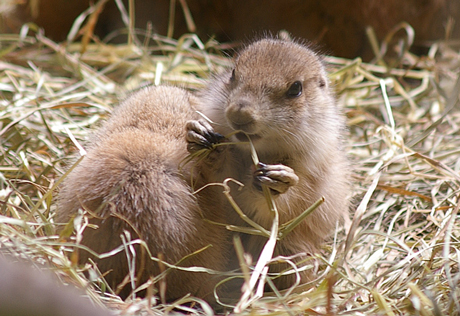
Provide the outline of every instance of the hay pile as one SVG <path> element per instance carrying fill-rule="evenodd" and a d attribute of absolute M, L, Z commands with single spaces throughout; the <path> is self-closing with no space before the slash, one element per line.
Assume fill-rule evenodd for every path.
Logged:
<path fill-rule="evenodd" d="M 349 156 L 354 165 L 352 217 L 316 258 L 317 279 L 307 285 L 287 292 L 268 294 L 243 310 L 241 314 L 374 315 L 452 315 L 460 313 L 460 257 L 458 208 L 460 156 L 460 82 L 457 78 L 460 70 L 459 43 L 445 40 L 432 44 L 427 56 L 414 56 L 408 50 L 411 40 L 409 35 L 406 45 L 399 45 L 397 53 L 389 58 L 386 49 L 392 49 L 390 36 L 382 45 L 374 41 L 377 58 L 372 64 L 326 56 L 331 80 L 336 88 L 339 104 L 347 114 L 349 127 Z M 169 83 L 198 90 L 210 72 L 220 70 L 231 63 L 216 42 L 202 43 L 195 35 L 186 35 L 176 40 L 131 29 L 128 43 L 116 46 L 100 42 L 88 42 L 84 32 L 82 38 L 75 36 L 82 25 L 77 21 L 71 39 L 79 39 L 65 43 L 54 43 L 38 31 L 25 28 L 20 35 L 0 35 L 0 251 L 47 264 L 65 282 L 82 287 L 93 300 L 125 315 L 155 314 L 169 312 L 173 306 L 146 299 L 123 302 L 115 295 L 102 295 L 65 254 L 64 250 L 72 250 L 73 243 L 63 243 L 57 235 L 53 216 L 56 210 L 53 202 L 60 177 L 64 174 L 72 155 L 78 152 L 78 147 L 126 93 L 143 85 Z M 199 311 L 184 307 L 192 313 L 212 313 L 206 309 Z"/>

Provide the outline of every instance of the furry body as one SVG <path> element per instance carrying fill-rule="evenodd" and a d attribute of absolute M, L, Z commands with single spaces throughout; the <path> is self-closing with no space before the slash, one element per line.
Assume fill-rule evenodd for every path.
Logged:
<path fill-rule="evenodd" d="M 202 214 L 201 210 L 207 202 L 204 198 L 199 201 L 193 196 L 188 181 L 188 169 L 179 170 L 179 164 L 187 156 L 184 127 L 187 120 L 195 116 L 194 106 L 196 99 L 183 89 L 165 86 L 144 88 L 130 96 L 115 109 L 110 119 L 97 131 L 88 144 L 86 157 L 66 178 L 59 194 L 57 222 L 68 222 L 78 209 L 84 209 L 94 215 L 90 222 L 99 226 L 98 230 L 87 226 L 83 236 L 83 244 L 98 253 L 108 252 L 121 245 L 120 235 L 126 230 L 130 231 L 133 239 L 140 238 L 147 243 L 152 256 L 161 258 L 173 265 L 187 255 L 209 245 L 213 245 L 201 253 L 187 259 L 181 266 L 197 266 L 220 270 L 224 269 L 225 245 L 225 230 L 201 220 L 203 215 L 214 220 L 224 220 L 217 214 Z M 171 270 L 166 278 L 166 297 L 168 301 L 181 297 L 189 293 L 212 301 L 212 291 L 216 281 L 208 273 L 196 273 Z M 109 272 L 106 278 L 114 289 L 128 274 L 128 263 L 124 252 L 96 262 L 103 273 Z M 159 275 L 163 269 L 155 262 L 150 260 L 137 248 L 136 273 L 143 271 L 135 284 L 140 285 L 149 277 Z M 79 259 L 82 264 L 91 256 L 85 251 L 81 251 Z M 131 291 L 128 287 L 122 293 L 124 297 Z"/>
<path fill-rule="evenodd" d="M 272 220 L 267 203 L 262 193 L 261 185 L 267 185 L 275 197 L 281 224 L 296 218 L 321 197 L 326 201 L 284 239 L 279 241 L 276 248 L 276 254 L 286 256 L 317 251 L 319 246 L 348 212 L 347 196 L 349 192 L 348 175 L 349 166 L 342 147 L 342 136 L 345 130 L 343 117 L 336 105 L 328 81 L 325 69 L 319 57 L 304 45 L 288 41 L 269 39 L 264 39 L 248 45 L 236 58 L 233 70 L 216 77 L 200 95 L 199 109 L 212 123 L 201 120 L 188 122 L 189 151 L 216 144 L 209 136 L 215 134 L 227 135 L 240 131 L 226 140 L 234 144 L 219 146 L 202 162 L 198 176 L 203 184 L 223 181 L 232 177 L 245 185 L 241 188 L 233 184 L 231 194 L 246 215 L 267 229 L 271 228 Z M 256 260 L 267 238 L 263 237 L 241 234 L 245 249 Z M 226 203 L 226 221 L 239 226 L 247 226 L 230 205 Z M 246 137 L 251 139 L 262 165 L 254 167 Z M 277 286 L 284 288 L 292 284 L 293 278 L 286 277 L 277 280 Z M 306 281 L 309 277 L 306 271 L 302 277 Z M 272 272 L 283 268 L 273 267 Z"/>

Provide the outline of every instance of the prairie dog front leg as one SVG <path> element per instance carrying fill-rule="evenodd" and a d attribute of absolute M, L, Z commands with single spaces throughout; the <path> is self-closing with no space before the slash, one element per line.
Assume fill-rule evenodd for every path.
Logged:
<path fill-rule="evenodd" d="M 213 145 L 221 142 L 225 138 L 220 134 L 215 132 L 211 125 L 207 121 L 203 120 L 191 120 L 186 123 L 186 134 L 187 148 L 190 153 L 193 153 L 204 148 L 210 149 Z"/>
<path fill-rule="evenodd" d="M 254 181 L 253 183 L 256 188 L 261 189 L 261 185 L 267 186 L 273 193 L 278 194 L 284 193 L 292 186 L 296 185 L 299 181 L 299 177 L 295 173 L 293 169 L 287 166 L 280 164 L 270 165 L 259 163 L 258 168 L 254 173 Z"/>

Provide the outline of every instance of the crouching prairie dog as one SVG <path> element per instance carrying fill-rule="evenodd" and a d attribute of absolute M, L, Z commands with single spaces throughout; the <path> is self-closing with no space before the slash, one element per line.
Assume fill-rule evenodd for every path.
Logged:
<path fill-rule="evenodd" d="M 196 115 L 193 107 L 197 100 L 191 94 L 180 88 L 161 86 L 144 88 L 128 97 L 115 109 L 110 118 L 92 137 L 87 145 L 87 154 L 78 166 L 65 178 L 58 197 L 56 222 L 66 223 L 81 209 L 87 211 L 91 221 L 97 228 L 87 226 L 83 234 L 82 244 L 99 254 L 111 251 L 122 244 L 120 236 L 125 230 L 130 232 L 132 240 L 140 238 L 147 244 L 152 256 L 160 258 L 170 264 L 174 264 L 204 247 L 211 247 L 182 261 L 179 265 L 183 267 L 196 266 L 220 271 L 224 269 L 226 234 L 224 229 L 203 221 L 203 217 L 218 221 L 224 221 L 221 214 L 208 206 L 202 206 L 211 202 L 202 197 L 199 202 L 192 193 L 188 181 L 190 177 L 186 168 L 180 170 L 179 165 L 187 155 L 187 144 L 185 140 L 185 123 Z M 189 272 L 172 269 L 166 275 L 166 300 L 171 301 L 190 293 L 213 303 L 213 290 L 216 280 L 213 275 L 203 272 Z M 89 257 L 96 261 L 102 273 L 107 273 L 106 279 L 115 291 L 129 273 L 127 255 L 124 251 L 108 258 L 98 260 L 86 251 L 80 249 L 79 262 L 86 263 Z M 151 277 L 159 276 L 167 267 L 152 260 L 136 246 L 135 276 L 137 287 Z M 125 297 L 131 290 L 128 282 L 121 294 Z"/>
<path fill-rule="evenodd" d="M 189 152 L 195 152 L 206 147 L 212 149 L 206 157 L 196 161 L 196 178 L 199 185 L 222 182 L 231 177 L 245 185 L 241 188 L 230 181 L 231 195 L 244 213 L 254 221 L 269 230 L 272 224 L 272 217 L 261 189 L 262 185 L 268 186 L 275 199 L 281 224 L 296 218 L 321 197 L 325 197 L 325 202 L 276 245 L 275 255 L 289 256 L 315 252 L 325 239 L 348 212 L 347 196 L 349 192 L 349 167 L 343 148 L 344 119 L 335 102 L 322 61 L 313 51 L 300 43 L 275 39 L 263 39 L 246 46 L 236 58 L 232 69 L 215 77 L 201 93 L 198 109 L 207 119 L 192 120 L 187 123 L 187 137 Z M 245 251 L 256 260 L 267 239 L 263 237 L 240 233 Z M 226 222 L 240 226 L 248 226 L 227 202 L 226 207 Z M 277 287 L 286 288 L 294 283 L 293 276 L 274 280 Z M 248 136 L 253 144 L 261 163 L 254 167 L 248 142 Z M 289 266 L 272 266 L 270 271 L 278 271 Z M 308 270 L 301 275 L 304 281 L 310 279 Z M 231 135 L 227 139 L 219 135 Z M 207 195 L 206 189 L 200 192 Z"/>

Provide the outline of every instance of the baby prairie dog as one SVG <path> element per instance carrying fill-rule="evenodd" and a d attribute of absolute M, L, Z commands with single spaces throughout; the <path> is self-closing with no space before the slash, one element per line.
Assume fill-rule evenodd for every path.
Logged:
<path fill-rule="evenodd" d="M 130 96 L 115 109 L 111 117 L 93 136 L 87 145 L 87 154 L 78 166 L 67 176 L 59 193 L 56 222 L 66 223 L 81 209 L 87 211 L 91 223 L 98 228 L 87 226 L 81 243 L 97 253 L 109 252 L 122 244 L 120 236 L 126 230 L 130 232 L 132 240 L 139 238 L 146 242 L 152 256 L 160 258 L 170 264 L 175 264 L 185 257 L 207 246 L 212 246 L 178 264 L 183 267 L 196 266 L 220 271 L 224 269 L 226 233 L 224 229 L 204 221 L 202 216 L 217 221 L 225 221 L 220 214 L 205 206 L 208 201 L 203 197 L 198 202 L 191 192 L 189 170 L 179 168 L 180 163 L 188 155 L 185 137 L 185 123 L 195 116 L 196 98 L 183 89 L 161 86 L 141 89 Z M 186 272 L 172 269 L 167 273 L 165 299 L 169 301 L 179 298 L 189 293 L 212 302 L 214 285 L 217 281 L 212 275 L 202 272 Z M 106 279 L 115 291 L 129 273 L 127 255 L 124 251 L 108 258 L 98 260 L 86 251 L 79 250 L 79 263 L 86 263 L 89 257 L 96 261 L 102 273 L 107 273 Z M 151 277 L 157 276 L 168 268 L 150 259 L 147 253 L 136 246 L 136 262 L 135 267 L 136 287 Z M 129 283 L 122 292 L 122 296 L 129 294 L 131 290 Z"/>
<path fill-rule="evenodd" d="M 313 51 L 299 43 L 275 39 L 262 39 L 247 46 L 236 58 L 233 69 L 213 79 L 200 96 L 199 110 L 211 123 L 201 119 L 187 122 L 187 138 L 189 151 L 194 152 L 206 147 L 213 149 L 205 160 L 197 161 L 197 180 L 201 184 L 220 182 L 232 177 L 245 185 L 241 188 L 231 182 L 231 194 L 241 209 L 248 217 L 269 230 L 272 224 L 272 217 L 261 189 L 262 185 L 267 186 L 274 197 L 282 224 L 297 217 L 321 197 L 325 197 L 325 202 L 282 240 L 278 241 L 275 254 L 285 256 L 314 252 L 348 212 L 347 196 L 349 192 L 349 166 L 342 147 L 342 136 L 345 130 L 344 119 L 336 105 L 322 61 Z M 252 235 L 240 234 L 246 251 L 256 260 L 267 238 Z M 247 226 L 227 201 L 226 205 L 227 223 L 243 226 Z M 251 158 L 248 136 L 252 142 L 261 163 L 255 167 Z M 281 278 L 274 281 L 281 288 L 292 285 L 294 278 Z M 302 275 L 304 281 L 309 278 L 308 271 Z M 232 135 L 226 140 L 221 135 Z M 273 272 L 282 268 L 271 267 Z M 213 145 L 225 142 L 229 144 Z"/>

